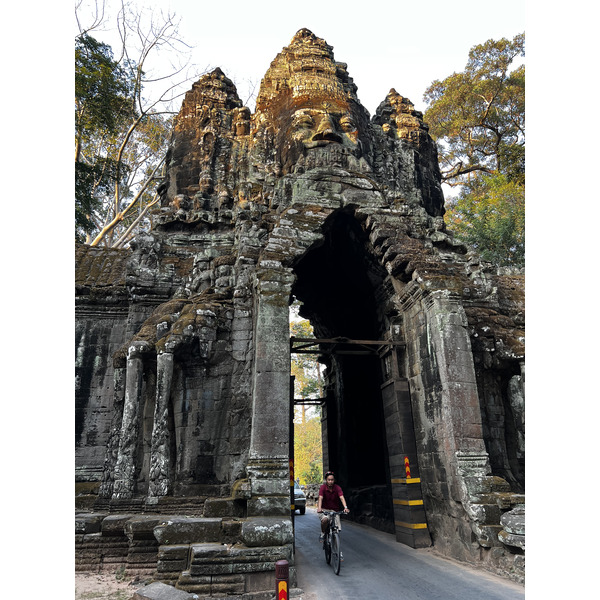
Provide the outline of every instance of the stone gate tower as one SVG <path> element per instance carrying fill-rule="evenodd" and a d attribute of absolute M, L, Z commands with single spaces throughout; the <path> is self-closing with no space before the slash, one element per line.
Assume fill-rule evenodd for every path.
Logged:
<path fill-rule="evenodd" d="M 522 274 L 499 273 L 479 260 L 446 231 L 436 148 L 418 110 L 392 88 L 371 119 L 344 64 L 335 61 L 330 45 L 303 28 L 273 61 L 262 81 L 254 115 L 242 104 L 231 81 L 218 69 L 200 78 L 187 93 L 174 127 L 159 209 L 152 215 L 152 231 L 138 236 L 127 251 L 77 247 L 77 312 L 76 475 L 79 509 L 76 522 L 79 568 L 124 566 L 206 596 L 230 592 L 259 595 L 272 587 L 274 562 L 287 557 L 293 567 L 293 532 L 289 494 L 290 344 L 288 306 L 296 297 L 314 328 L 320 360 L 326 365 L 326 391 L 322 414 L 325 466 L 336 471 L 357 520 L 395 534 L 397 541 L 416 547 L 433 545 L 441 552 L 464 561 L 481 562 L 498 572 L 522 574 L 524 533 L 519 524 L 524 510 L 524 284 Z"/>

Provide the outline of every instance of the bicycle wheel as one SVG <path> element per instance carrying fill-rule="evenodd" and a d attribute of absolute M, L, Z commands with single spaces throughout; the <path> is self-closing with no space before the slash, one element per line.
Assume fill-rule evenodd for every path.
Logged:
<path fill-rule="evenodd" d="M 326 561 L 327 564 L 330 564 L 332 551 L 330 539 L 330 534 L 327 534 L 325 538 L 324 544 L 324 548 Z"/>
<path fill-rule="evenodd" d="M 340 575 L 339 574 L 341 566 L 341 554 L 339 536 L 337 532 L 332 533 L 331 548 L 331 554 L 333 561 L 333 569 L 336 575 Z"/>

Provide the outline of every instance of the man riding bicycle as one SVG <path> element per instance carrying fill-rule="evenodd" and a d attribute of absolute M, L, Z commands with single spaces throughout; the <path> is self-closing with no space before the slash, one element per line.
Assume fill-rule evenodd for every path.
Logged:
<path fill-rule="evenodd" d="M 323 541 L 324 537 L 327 532 L 329 525 L 329 519 L 328 515 L 323 513 L 323 510 L 332 511 L 339 511 L 341 505 L 345 513 L 350 513 L 341 487 L 335 483 L 334 473 L 330 471 L 325 474 L 325 483 L 320 486 L 317 509 L 321 523 L 321 534 L 319 540 Z M 339 515 L 335 515 L 337 528 L 341 531 L 341 521 Z"/>

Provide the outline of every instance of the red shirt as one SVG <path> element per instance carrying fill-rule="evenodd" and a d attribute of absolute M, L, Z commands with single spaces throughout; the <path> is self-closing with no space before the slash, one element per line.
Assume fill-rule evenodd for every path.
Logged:
<path fill-rule="evenodd" d="M 331 492 L 328 488 L 326 484 L 322 484 L 319 490 L 319 496 L 323 497 L 321 508 L 327 510 L 337 511 L 341 509 L 341 501 L 338 499 L 344 494 L 340 486 L 336 484 L 334 484 Z"/>

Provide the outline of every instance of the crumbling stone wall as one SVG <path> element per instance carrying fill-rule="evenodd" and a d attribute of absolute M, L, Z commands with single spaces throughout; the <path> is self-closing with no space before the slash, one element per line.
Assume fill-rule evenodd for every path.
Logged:
<path fill-rule="evenodd" d="M 153 230 L 137 237 L 130 251 L 78 250 L 79 430 L 78 481 L 96 483 L 95 495 L 79 496 L 80 506 L 104 515 L 147 513 L 153 517 L 124 526 L 131 554 L 138 538 L 157 545 L 145 558 L 159 565 L 155 577 L 210 596 L 229 584 L 236 593 L 259 593 L 279 557 L 293 561 L 289 500 L 289 302 L 296 296 L 319 338 L 378 341 L 379 347 L 363 360 L 322 350 L 327 370 L 324 430 L 325 456 L 356 505 L 356 519 L 395 533 L 398 540 L 414 546 L 433 545 L 449 555 L 522 577 L 520 534 L 510 518 L 501 524 L 501 515 L 523 503 L 523 282 L 521 274 L 499 274 L 476 258 L 446 230 L 436 149 L 418 110 L 392 89 L 371 120 L 358 99 L 356 86 L 325 41 L 303 28 L 277 56 L 263 79 L 254 115 L 242 106 L 233 84 L 219 68 L 201 78 L 187 94 L 175 124 L 159 208 L 152 216 Z M 91 258 L 113 266 L 85 270 Z M 168 515 L 186 516 L 179 526 Z"/>

